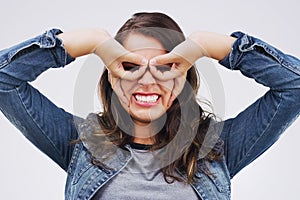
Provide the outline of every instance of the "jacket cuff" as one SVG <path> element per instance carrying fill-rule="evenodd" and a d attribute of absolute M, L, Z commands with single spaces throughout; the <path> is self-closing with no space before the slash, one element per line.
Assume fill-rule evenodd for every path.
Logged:
<path fill-rule="evenodd" d="M 237 38 L 237 39 L 233 44 L 230 53 L 226 55 L 226 57 L 219 61 L 219 65 L 220 64 L 226 67 L 226 68 L 234 70 L 237 69 L 235 63 L 237 63 L 240 58 L 242 54 L 243 50 L 251 48 L 253 42 L 250 36 L 242 32 L 238 31 L 237 32 L 233 32 L 230 36 Z"/>
<path fill-rule="evenodd" d="M 54 28 L 45 32 L 40 38 L 40 47 L 43 48 L 49 48 L 58 47 L 62 47 L 64 50 L 61 55 L 65 62 L 64 65 L 66 65 L 70 63 L 76 59 L 74 58 L 68 54 L 64 47 L 63 43 L 61 39 L 56 36 L 59 34 L 64 32 L 59 29 L 55 28 Z"/>

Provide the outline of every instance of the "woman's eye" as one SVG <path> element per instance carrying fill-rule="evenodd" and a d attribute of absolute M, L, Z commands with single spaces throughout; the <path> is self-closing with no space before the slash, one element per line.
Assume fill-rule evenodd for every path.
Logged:
<path fill-rule="evenodd" d="M 133 72 L 139 69 L 139 66 L 133 63 L 125 62 L 122 63 L 122 64 L 125 71 L 129 71 Z"/>
<path fill-rule="evenodd" d="M 172 64 L 168 64 L 166 65 L 160 65 L 156 66 L 157 70 L 159 70 L 161 72 L 170 71 L 172 66 Z"/>

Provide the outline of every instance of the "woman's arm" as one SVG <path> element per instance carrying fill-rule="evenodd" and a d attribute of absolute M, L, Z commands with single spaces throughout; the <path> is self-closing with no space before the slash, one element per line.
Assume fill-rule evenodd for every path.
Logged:
<path fill-rule="evenodd" d="M 144 72 L 148 63 L 148 60 L 140 55 L 128 51 L 121 45 L 110 36 L 105 30 L 99 29 L 85 29 L 81 30 L 62 33 L 57 36 L 62 40 L 65 48 L 70 55 L 74 57 L 78 57 L 87 54 L 94 53 L 100 57 L 108 69 L 110 73 L 110 82 L 115 92 L 119 98 L 124 104 L 128 105 L 128 100 L 123 93 L 122 89 L 120 85 L 120 78 L 124 79 L 131 80 L 135 79 L 141 76 Z M 124 62 L 129 62 L 137 64 L 137 65 L 144 66 L 133 72 L 125 71 L 122 64 Z"/>
<path fill-rule="evenodd" d="M 240 32 L 231 34 L 239 39 L 233 44 L 231 52 L 219 63 L 232 70 L 239 70 L 244 75 L 271 89 L 246 109 L 240 113 L 235 118 L 225 121 L 222 137 L 225 142 L 225 152 L 228 168 L 232 177 L 239 172 L 242 168 L 246 166 L 268 149 L 300 114 L 300 60 L 284 53 L 274 47 L 259 39 Z"/>
<path fill-rule="evenodd" d="M 226 35 L 219 34 L 211 32 L 202 31 L 198 31 L 193 33 L 183 42 L 175 47 L 170 53 L 153 58 L 149 61 L 151 70 L 154 75 L 160 80 L 167 80 L 175 78 L 182 75 L 200 58 L 206 56 L 214 59 L 219 60 L 223 59 L 231 50 L 232 44 L 235 42 L 236 38 Z M 153 66 L 169 63 L 176 63 L 172 67 L 170 71 L 161 72 Z"/>
<path fill-rule="evenodd" d="M 69 142 L 78 138 L 76 127 L 74 120 L 82 120 L 69 113 L 58 107 L 37 90 L 28 83 L 36 79 L 42 73 L 50 68 L 56 68 L 63 67 L 71 62 L 77 57 L 96 52 L 115 75 L 114 80 L 118 80 L 118 74 L 122 77 L 122 72 L 120 69 L 120 63 L 126 61 L 145 64 L 142 57 L 133 53 L 129 53 L 106 32 L 99 29 L 88 29 L 63 33 L 57 29 L 53 29 L 39 36 L 21 43 L 8 49 L 0 51 L 0 109 L 7 118 L 36 146 L 50 157 L 66 171 L 73 149 Z M 126 78 L 132 78 L 138 74 L 142 70 L 137 70 L 136 74 L 128 72 L 123 76 Z M 117 94 L 124 97 L 121 90 L 117 90 Z"/>
<path fill-rule="evenodd" d="M 225 56 L 229 54 L 231 50 L 233 44 L 236 40 L 236 38 L 231 36 L 216 33 L 203 31 L 199 31 L 192 33 L 188 38 L 200 47 L 205 56 L 218 60 L 222 60 Z"/>
<path fill-rule="evenodd" d="M 0 51 L 0 109 L 7 118 L 13 124 L 36 146 L 62 167 L 66 171 L 71 156 L 73 147 L 68 143 L 78 137 L 74 120 L 72 115 L 59 108 L 37 90 L 28 83 L 34 80 L 43 72 L 50 68 L 54 68 L 63 67 L 74 60 L 65 50 L 61 41 L 55 36 L 62 31 L 55 29 L 21 43 L 8 49 Z"/>
<path fill-rule="evenodd" d="M 71 31 L 58 34 L 58 38 L 60 38 L 61 39 L 68 54 L 75 58 L 78 57 L 89 54 L 94 53 L 98 46 L 102 44 L 106 41 L 108 41 L 112 39 L 110 35 L 105 30 L 99 29 L 83 29 L 81 30 Z"/>
<path fill-rule="evenodd" d="M 77 57 L 88 54 L 94 53 L 100 57 L 106 66 L 114 76 L 119 78 L 122 77 L 122 79 L 135 79 L 140 76 L 144 72 L 140 70 L 133 72 L 128 72 L 123 69 L 122 62 L 131 62 L 143 66 L 148 64 L 148 60 L 140 55 L 128 51 L 120 44 L 109 35 L 105 30 L 99 29 L 85 29 L 81 30 L 62 33 L 57 36 L 62 40 L 65 48 L 69 54 L 73 57 Z"/>
<path fill-rule="evenodd" d="M 150 61 L 150 64 L 163 64 L 175 62 L 178 68 L 174 67 L 171 71 L 162 73 L 156 72 L 154 67 L 151 71 L 160 79 L 173 78 L 181 74 L 186 70 L 199 58 L 203 56 L 208 56 L 218 60 L 224 66 L 233 70 L 239 70 L 246 76 L 253 79 L 259 83 L 270 88 L 268 92 L 236 117 L 225 121 L 224 127 L 221 136 L 225 142 L 225 154 L 229 171 L 232 177 L 244 167 L 250 163 L 272 145 L 286 128 L 297 118 L 300 112 L 300 63 L 299 59 L 283 53 L 279 50 L 264 42 L 258 39 L 239 32 L 232 34 L 232 36 L 227 36 L 206 32 L 199 32 L 192 35 L 184 42 L 175 48 L 171 53 L 157 57 Z"/>

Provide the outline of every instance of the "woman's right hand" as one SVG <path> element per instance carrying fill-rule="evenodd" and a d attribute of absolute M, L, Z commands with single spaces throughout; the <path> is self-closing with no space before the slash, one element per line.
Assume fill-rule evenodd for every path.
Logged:
<path fill-rule="evenodd" d="M 70 56 L 74 57 L 74 58 L 92 53 L 94 53 L 99 56 L 107 68 L 109 72 L 109 80 L 114 91 L 122 102 L 128 105 L 129 101 L 125 96 L 123 91 L 120 85 L 120 79 L 133 80 L 137 79 L 144 74 L 145 71 L 148 64 L 148 60 L 142 56 L 128 51 L 104 30 L 100 29 L 84 29 L 82 30 L 72 31 L 59 34 L 58 37 L 62 39 L 64 46 Z M 122 63 L 126 62 L 133 63 L 140 67 L 136 70 L 128 71 L 125 70 L 122 64 Z"/>
<path fill-rule="evenodd" d="M 150 68 L 151 73 L 159 80 L 164 81 L 174 79 L 174 86 L 172 90 L 172 95 L 170 99 L 169 104 L 173 102 L 181 92 L 183 90 L 185 81 L 187 74 L 187 72 L 196 61 L 200 58 L 207 55 L 207 53 L 204 48 L 191 39 L 189 38 L 183 42 L 178 45 L 169 53 L 152 58 L 149 62 Z M 164 65 L 168 65 L 172 63 L 170 70 L 160 71 L 156 66 Z"/>
<path fill-rule="evenodd" d="M 110 37 L 103 42 L 98 45 L 95 50 L 94 53 L 99 56 L 113 77 L 117 78 L 121 78 L 127 80 L 134 80 L 140 77 L 145 72 L 145 68 L 146 68 L 148 64 L 148 60 L 142 56 L 138 54 L 131 52 L 127 50 L 119 43 L 114 39 Z M 124 62 L 136 64 L 136 66 L 142 66 L 138 68 L 139 69 L 128 71 L 130 70 L 125 70 L 122 63 L 124 63 Z"/>
<path fill-rule="evenodd" d="M 125 49 L 122 45 L 112 38 L 108 38 L 105 42 L 102 43 L 96 48 L 94 53 L 100 57 L 108 69 L 109 81 L 114 91 L 121 101 L 127 106 L 129 106 L 129 99 L 127 99 L 122 87 L 120 86 L 121 79 L 130 80 L 136 80 L 144 74 L 148 64 L 148 60 L 142 56 L 138 54 L 129 51 Z M 125 62 L 134 64 L 139 67 L 134 70 L 125 70 L 123 66 Z"/>

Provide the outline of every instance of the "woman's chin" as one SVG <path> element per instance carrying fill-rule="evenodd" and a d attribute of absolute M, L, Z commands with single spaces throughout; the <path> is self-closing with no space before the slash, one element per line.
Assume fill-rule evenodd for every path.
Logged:
<path fill-rule="evenodd" d="M 132 112 L 130 114 L 132 118 L 135 123 L 135 124 L 140 125 L 145 125 L 150 124 L 156 122 L 154 123 L 162 122 L 160 123 L 165 123 L 165 118 L 163 117 L 165 113 L 166 112 L 163 111 L 159 112 L 140 112 L 136 113 Z"/>
<path fill-rule="evenodd" d="M 131 116 L 133 120 L 136 124 L 148 124 L 158 119 L 160 117 L 151 116 L 151 118 L 148 114 L 148 116 L 144 115 L 145 116 L 141 115 L 135 115 L 131 113 Z"/>

